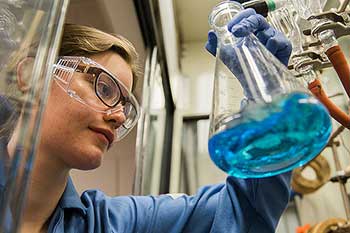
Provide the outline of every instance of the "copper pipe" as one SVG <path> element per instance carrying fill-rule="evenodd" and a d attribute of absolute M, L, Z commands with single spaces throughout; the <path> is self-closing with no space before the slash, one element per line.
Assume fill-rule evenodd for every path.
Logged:
<path fill-rule="evenodd" d="M 328 49 L 326 52 L 327 57 L 328 57 L 337 73 L 339 78 L 340 79 L 345 90 L 348 96 L 350 97 L 350 69 L 344 54 L 339 45 L 337 45 Z"/>
<path fill-rule="evenodd" d="M 323 103 L 330 113 L 331 116 L 342 125 L 347 128 L 350 129 L 350 116 L 341 109 L 330 100 L 326 94 L 319 79 L 316 79 L 307 85 L 309 89 L 319 101 Z"/>

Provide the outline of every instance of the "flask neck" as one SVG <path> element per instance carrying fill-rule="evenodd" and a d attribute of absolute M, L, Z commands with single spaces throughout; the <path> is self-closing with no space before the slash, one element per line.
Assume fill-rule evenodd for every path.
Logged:
<path fill-rule="evenodd" d="M 227 29 L 227 25 L 234 17 L 237 14 L 244 9 L 242 5 L 234 1 L 224 1 L 215 6 L 211 13 L 209 17 L 209 24 L 219 37 L 227 35 L 228 31 Z"/>

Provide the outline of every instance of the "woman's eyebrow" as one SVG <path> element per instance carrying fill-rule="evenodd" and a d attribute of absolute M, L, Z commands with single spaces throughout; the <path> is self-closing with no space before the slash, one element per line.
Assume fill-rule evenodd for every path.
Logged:
<path fill-rule="evenodd" d="M 131 77 L 131 81 L 130 84 L 131 84 L 130 86 L 123 82 L 122 80 L 129 80 L 129 78 L 122 79 L 123 76 L 122 75 L 118 75 L 113 73 L 109 71 L 110 75 L 111 73 L 112 75 L 116 80 L 124 85 L 128 90 L 128 91 L 132 92 L 133 90 L 133 81 L 134 81 L 133 77 Z"/>

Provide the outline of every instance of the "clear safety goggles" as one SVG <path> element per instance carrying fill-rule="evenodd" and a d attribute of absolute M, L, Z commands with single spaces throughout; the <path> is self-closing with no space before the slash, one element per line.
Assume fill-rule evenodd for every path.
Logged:
<path fill-rule="evenodd" d="M 123 83 L 105 68 L 91 59 L 84 57 L 68 56 L 58 57 L 58 60 L 54 66 L 54 78 L 58 85 L 70 96 L 84 105 L 97 112 L 108 114 L 112 114 L 118 112 L 122 112 L 126 119 L 124 123 L 116 129 L 115 139 L 118 141 L 125 137 L 136 124 L 140 116 L 140 107 L 134 95 L 127 89 Z"/>

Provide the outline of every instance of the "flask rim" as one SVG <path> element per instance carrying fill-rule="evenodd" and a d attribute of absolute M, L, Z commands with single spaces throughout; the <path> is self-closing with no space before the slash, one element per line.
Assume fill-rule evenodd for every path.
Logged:
<path fill-rule="evenodd" d="M 226 1 L 221 2 L 214 6 L 209 16 L 208 20 L 210 27 L 216 31 L 227 30 L 227 25 L 229 21 L 230 20 L 238 13 L 243 10 L 244 10 L 243 6 L 239 3 L 235 1 L 226 0 Z M 218 17 L 223 15 L 224 13 L 226 16 L 230 16 L 232 17 L 227 17 L 227 22 L 222 22 L 218 25 Z"/>

